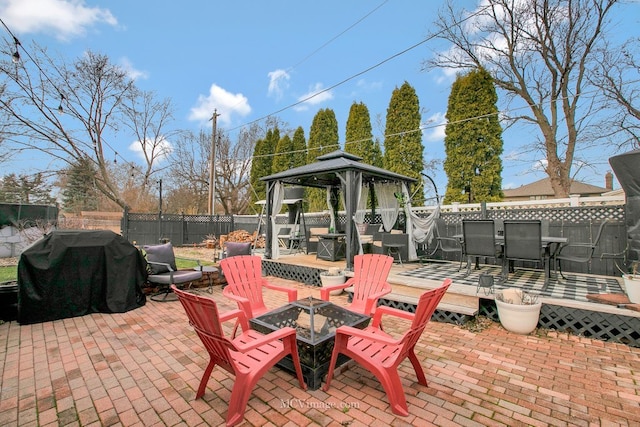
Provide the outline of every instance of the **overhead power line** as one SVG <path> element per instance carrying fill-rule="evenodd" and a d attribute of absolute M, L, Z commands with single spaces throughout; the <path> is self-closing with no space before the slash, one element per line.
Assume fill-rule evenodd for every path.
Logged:
<path fill-rule="evenodd" d="M 21 61 L 20 48 L 38 70 L 41 76 L 53 87 L 60 97 L 60 103 L 56 111 L 61 114 L 64 113 L 62 102 L 66 100 L 66 98 L 63 92 L 53 81 L 45 71 L 26 48 L 22 44 L 17 37 L 11 30 L 4 21 L 0 17 L 0 22 L 7 32 L 13 39 L 17 50 L 12 55 L 13 62 L 17 64 Z M 137 166 L 132 162 L 120 155 L 117 150 L 110 145 L 108 141 L 102 139 L 102 144 L 114 152 L 114 163 L 117 163 L 117 158 L 120 157 L 126 164 L 130 164 L 132 169 L 137 169 Z M 47 106 L 47 109 L 51 111 L 51 108 Z"/>
<path fill-rule="evenodd" d="M 367 18 L 389 1 L 390 0 L 385 0 L 380 4 L 366 14 L 348 27 L 327 41 L 307 55 L 302 59 L 292 66 L 289 67 L 286 71 L 287 73 L 294 70 L 303 63 L 337 39 L 345 34 Z M 284 75 L 280 75 L 274 80 L 278 80 L 282 79 Z M 235 107 L 243 102 L 241 100 L 233 106 Z M 245 126 L 244 124 L 239 127 Z M 234 128 L 233 130 L 238 128 Z"/>

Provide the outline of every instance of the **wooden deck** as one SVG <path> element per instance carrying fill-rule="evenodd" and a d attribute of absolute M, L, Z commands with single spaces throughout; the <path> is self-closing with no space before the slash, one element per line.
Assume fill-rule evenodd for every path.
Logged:
<path fill-rule="evenodd" d="M 495 273 L 496 266 L 481 266 L 480 271 L 472 270 L 470 275 L 465 278 L 465 271 L 458 271 L 459 263 L 443 262 L 426 263 L 406 262 L 402 265 L 394 263 L 388 279 L 392 287 L 392 293 L 386 297 L 388 299 L 413 304 L 424 290 L 434 288 L 440 285 L 444 277 L 452 277 L 453 283 L 440 304 L 439 309 L 472 316 L 478 313 L 481 299 L 494 300 L 494 294 L 477 288 L 478 277 L 480 273 Z M 511 275 L 507 284 L 494 287 L 518 287 L 533 293 L 539 293 L 539 299 L 545 304 L 608 314 L 640 318 L 640 312 L 612 305 L 590 301 L 585 298 L 586 294 L 624 293 L 620 279 L 615 277 L 591 275 L 567 276 L 568 280 L 551 278 L 548 286 L 544 290 L 544 278 L 541 270 L 523 270 Z M 315 254 L 298 253 L 282 255 L 276 262 L 321 269 L 327 269 L 331 267 L 346 268 L 345 260 L 334 262 L 317 259 Z M 438 270 L 433 272 L 429 269 L 431 264 Z M 347 271 L 347 275 L 353 274 Z"/>

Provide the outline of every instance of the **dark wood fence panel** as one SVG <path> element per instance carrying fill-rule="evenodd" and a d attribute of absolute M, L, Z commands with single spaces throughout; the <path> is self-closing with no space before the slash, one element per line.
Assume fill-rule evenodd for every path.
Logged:
<path fill-rule="evenodd" d="M 158 244 L 163 242 L 170 241 L 176 246 L 200 244 L 210 235 L 218 236 L 227 234 L 234 230 L 234 217 L 229 215 L 187 215 L 165 214 L 161 216 L 157 214 L 124 213 L 122 224 L 122 232 L 124 237 L 138 245 Z"/>
<path fill-rule="evenodd" d="M 446 235 L 451 236 L 462 233 L 462 220 L 487 218 L 494 219 L 541 219 L 549 222 L 549 235 L 567 237 L 570 242 L 591 242 L 595 239 L 599 226 L 605 218 L 610 220 L 604 231 L 598 248 L 589 263 L 563 263 L 563 270 L 568 272 L 589 273 L 607 275 L 620 275 L 617 265 L 623 266 L 626 246 L 626 234 L 624 205 L 604 205 L 598 206 L 506 209 L 460 212 L 444 212 L 440 214 L 447 224 Z M 177 246 L 196 244 L 200 244 L 210 235 L 220 236 L 236 230 L 245 230 L 252 234 L 257 228 L 260 217 L 248 215 L 238 216 L 214 215 L 169 215 L 125 213 L 122 223 L 123 234 L 128 240 L 140 245 L 171 241 Z M 328 226 L 328 216 L 320 213 L 305 214 L 304 221 L 306 227 Z M 368 213 L 364 221 L 368 223 L 381 223 L 379 215 L 372 219 Z M 345 224 L 346 218 L 342 214 L 337 219 L 338 227 Z M 278 217 L 277 223 L 287 223 L 288 218 L 284 215 Z M 404 215 L 401 214 L 397 224 L 401 229 L 404 225 Z M 434 243 L 422 250 L 430 254 Z M 422 211 L 419 215 L 428 215 Z M 266 232 L 262 227 L 260 233 Z M 435 254 L 436 258 L 442 254 Z"/>

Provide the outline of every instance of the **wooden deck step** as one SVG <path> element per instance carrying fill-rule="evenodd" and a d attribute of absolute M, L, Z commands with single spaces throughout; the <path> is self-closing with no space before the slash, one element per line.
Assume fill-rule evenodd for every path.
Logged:
<path fill-rule="evenodd" d="M 394 265 L 390 274 L 388 280 L 392 287 L 392 299 L 400 302 L 415 303 L 420 295 L 426 290 L 435 288 L 440 286 L 442 281 L 408 276 L 399 274 L 406 271 L 407 267 L 402 268 L 398 268 Z M 461 285 L 456 285 L 454 281 L 438 306 L 438 309 L 460 314 L 475 316 L 479 311 L 480 298 L 475 293 L 475 288 Z M 416 268 L 414 265 L 409 268 Z"/>
<path fill-rule="evenodd" d="M 420 295 L 425 291 L 440 286 L 441 282 L 427 279 L 415 279 L 405 276 L 401 276 L 391 273 L 388 279 L 393 291 L 382 298 L 385 299 L 410 304 L 416 304 Z M 477 315 L 479 311 L 479 297 L 476 295 L 470 295 L 456 292 L 456 286 L 452 285 L 442 299 L 438 306 L 438 309 L 455 313 L 473 316 Z M 346 289 L 351 292 L 351 287 Z"/>
<path fill-rule="evenodd" d="M 464 295 L 451 292 L 451 288 L 444 296 L 438 306 L 438 309 L 455 313 L 475 316 L 479 310 L 479 298 L 476 296 Z M 395 301 L 416 304 L 420 295 L 426 290 L 437 287 L 441 284 L 434 282 L 434 286 L 430 288 L 425 286 L 420 287 L 408 286 L 402 284 L 394 283 L 390 280 L 392 288 L 392 292 L 383 298 Z"/>
<path fill-rule="evenodd" d="M 398 274 L 414 268 L 418 268 L 421 264 L 407 264 L 403 265 L 393 264 L 388 280 L 392 287 L 392 293 L 385 296 L 385 299 L 411 304 L 417 303 L 419 295 L 426 290 L 440 286 L 441 281 L 405 276 Z M 474 316 L 479 312 L 479 298 L 475 293 L 476 288 L 453 283 L 439 304 L 438 309 L 459 314 Z M 344 262 L 333 262 L 318 260 L 315 255 L 295 254 L 297 255 L 283 257 L 275 262 L 288 263 L 322 269 L 333 267 L 344 268 Z M 344 271 L 348 277 L 353 276 L 353 272 Z"/>

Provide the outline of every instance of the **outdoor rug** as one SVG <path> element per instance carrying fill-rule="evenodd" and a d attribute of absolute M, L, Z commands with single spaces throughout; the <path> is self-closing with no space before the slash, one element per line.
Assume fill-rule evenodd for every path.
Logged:
<path fill-rule="evenodd" d="M 500 283 L 501 268 L 497 266 L 488 266 L 484 265 L 478 270 L 472 268 L 471 273 L 466 277 L 466 264 L 458 271 L 459 263 L 439 263 L 433 262 L 412 270 L 402 271 L 399 275 L 440 281 L 446 278 L 451 278 L 454 284 L 477 287 L 480 274 L 488 274 L 494 277 L 494 291 L 512 287 L 520 288 L 525 291 L 545 297 L 583 301 L 588 301 L 587 294 L 625 294 L 616 278 L 603 276 L 591 276 L 565 273 L 566 280 L 559 275 L 557 280 L 553 272 L 548 284 L 544 286 L 544 272 L 540 270 L 524 269 L 518 268 L 509 275 L 508 283 Z M 477 291 L 479 295 L 488 294 L 488 289 L 481 288 Z"/>

